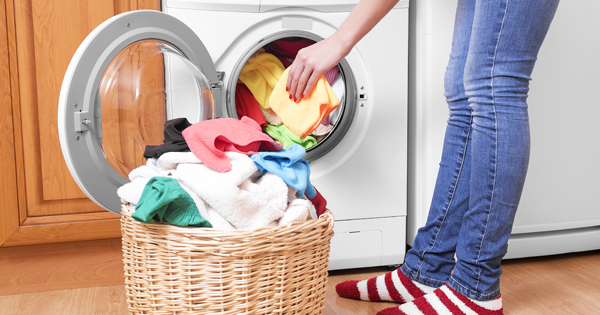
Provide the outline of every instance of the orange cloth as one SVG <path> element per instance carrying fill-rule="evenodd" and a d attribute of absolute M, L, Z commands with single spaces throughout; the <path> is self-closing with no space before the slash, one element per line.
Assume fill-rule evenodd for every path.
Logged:
<path fill-rule="evenodd" d="M 269 104 L 271 108 L 279 117 L 284 125 L 297 136 L 304 138 L 311 134 L 331 112 L 339 106 L 339 100 L 331 88 L 324 76 L 320 77 L 312 91 L 297 103 L 289 99 L 289 94 L 286 90 L 286 86 L 289 69 L 288 67 L 283 73 L 277 84 L 275 86 L 269 100 Z"/>

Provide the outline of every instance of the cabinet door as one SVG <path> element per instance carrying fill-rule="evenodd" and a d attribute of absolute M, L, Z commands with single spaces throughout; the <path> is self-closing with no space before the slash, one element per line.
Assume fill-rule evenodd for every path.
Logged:
<path fill-rule="evenodd" d="M 9 55 L 9 51 L 14 50 L 14 45 L 9 46 L 6 8 L 3 4 L 0 8 L 0 117 L 0 178 L 3 178 L 0 182 L 0 244 L 14 232 L 15 226 L 18 221 L 17 189 L 14 134 L 13 129 L 13 119 L 11 89 L 11 70 L 16 71 L 10 68 Z"/>
<path fill-rule="evenodd" d="M 160 9 L 159 0 L 10 0 L 6 2 L 9 47 L 14 47 L 10 56 L 11 68 L 19 73 L 11 77 L 12 95 L 12 110 L 14 117 L 14 154 L 16 166 L 16 183 L 18 194 L 18 209 L 14 206 L 4 214 L 0 211 L 0 221 L 8 220 L 6 231 L 0 234 L 0 245 L 10 246 L 121 237 L 118 216 L 108 212 L 91 202 L 79 188 L 72 178 L 62 156 L 58 135 L 57 120 L 58 99 L 64 74 L 71 58 L 83 39 L 98 25 L 112 16 L 127 11 L 141 9 Z"/>

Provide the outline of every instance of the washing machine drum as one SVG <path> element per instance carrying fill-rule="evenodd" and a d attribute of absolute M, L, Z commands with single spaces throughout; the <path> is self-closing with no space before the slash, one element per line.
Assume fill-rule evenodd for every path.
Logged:
<path fill-rule="evenodd" d="M 132 170 L 146 163 L 144 152 L 147 145 L 163 145 L 165 121 L 175 118 L 184 117 L 191 123 L 214 118 L 214 104 L 219 102 L 220 93 L 213 93 L 211 86 L 218 83 L 215 67 L 204 45 L 191 29 L 178 20 L 164 13 L 153 11 L 135 11 L 116 16 L 103 23 L 86 38 L 75 54 L 68 68 L 61 90 L 59 105 L 59 136 L 65 160 L 74 179 L 89 198 L 107 210 L 119 213 L 121 203 L 116 193 L 117 189 L 129 181 L 128 176 Z"/>
<path fill-rule="evenodd" d="M 302 30 L 283 30 L 262 38 L 242 54 L 229 75 L 229 79 L 226 103 L 226 110 L 229 117 L 240 118 L 244 116 L 249 116 L 263 125 L 263 130 L 275 140 L 280 142 L 286 147 L 295 144 L 299 144 L 305 148 L 307 152 L 304 159 L 310 162 L 316 161 L 327 154 L 342 141 L 350 127 L 356 110 L 356 101 L 355 80 L 349 64 L 346 59 L 342 59 L 340 63 L 325 73 L 324 78 L 328 83 L 339 101 L 339 106 L 320 121 L 320 125 L 307 136 L 303 138 L 292 133 L 272 109 L 265 109 L 260 105 L 261 98 L 254 99 L 254 92 L 244 85 L 248 82 L 256 88 L 254 76 L 245 75 L 245 79 L 241 77 L 242 72 L 251 73 L 258 62 L 254 61 L 260 56 L 269 61 L 270 67 L 284 69 L 290 66 L 299 50 L 323 39 L 317 34 Z"/>

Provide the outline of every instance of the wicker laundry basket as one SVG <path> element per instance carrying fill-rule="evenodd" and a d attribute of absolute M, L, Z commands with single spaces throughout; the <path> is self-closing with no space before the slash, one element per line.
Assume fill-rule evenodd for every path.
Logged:
<path fill-rule="evenodd" d="M 319 219 L 298 223 L 293 223 L 288 226 L 253 230 L 225 231 L 202 228 L 182 227 L 158 223 L 151 224 L 141 223 L 132 219 L 133 208 L 123 204 L 121 222 L 122 226 L 125 279 L 129 314 L 219 314 L 223 315 L 260 314 L 322 314 L 326 295 L 330 241 L 333 234 L 333 218 L 328 209 Z"/>

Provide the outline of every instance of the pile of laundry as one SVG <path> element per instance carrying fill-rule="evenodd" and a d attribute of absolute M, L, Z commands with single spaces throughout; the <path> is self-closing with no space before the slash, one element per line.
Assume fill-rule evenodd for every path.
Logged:
<path fill-rule="evenodd" d="M 307 150 L 316 145 L 332 131 L 339 118 L 338 108 L 344 97 L 345 84 L 337 65 L 321 76 L 313 90 L 300 100 L 293 100 L 285 89 L 289 68 L 300 49 L 315 43 L 311 40 L 293 37 L 274 41 L 261 48 L 250 57 L 240 72 L 235 93 L 237 115 L 241 119 L 221 118 L 190 124 L 184 117 L 165 122 L 164 143 L 158 146 L 146 146 L 144 155 L 148 163 L 131 171 L 129 178 L 131 182 L 119 188 L 117 192 L 122 201 L 135 206 L 134 219 L 143 222 L 166 222 L 181 226 L 211 227 L 223 230 L 250 229 L 279 226 L 312 218 L 310 209 L 314 208 L 318 216 L 325 210 L 326 201 L 309 181 L 310 171 L 308 163 L 303 159 Z"/>
<path fill-rule="evenodd" d="M 291 37 L 277 40 L 270 43 L 261 48 L 249 58 L 239 74 L 235 95 L 236 110 L 239 118 L 246 116 L 256 121 L 267 134 L 280 143 L 286 148 L 292 145 L 297 144 L 307 150 L 315 146 L 321 141 L 332 131 L 340 116 L 339 110 L 336 110 L 343 101 L 345 90 L 345 83 L 337 65 L 325 73 L 318 81 L 312 92 L 296 102 L 290 98 L 286 88 L 288 70 L 299 50 L 315 43 L 307 38 Z"/>
<path fill-rule="evenodd" d="M 314 207 L 318 216 L 325 210 L 326 201 L 309 181 L 310 173 L 309 165 L 303 158 L 307 151 L 296 143 L 285 148 L 262 131 L 258 123 L 246 116 L 240 119 L 222 118 L 191 124 L 184 117 L 165 122 L 164 143 L 158 146 L 147 146 L 144 154 L 147 164 L 131 171 L 129 178 L 131 182 L 120 187 L 117 192 L 122 201 L 135 206 L 134 219 L 143 222 L 166 222 L 181 226 L 211 227 L 224 230 L 249 229 L 286 225 L 292 222 L 301 222 L 311 218 L 310 209 Z"/>

